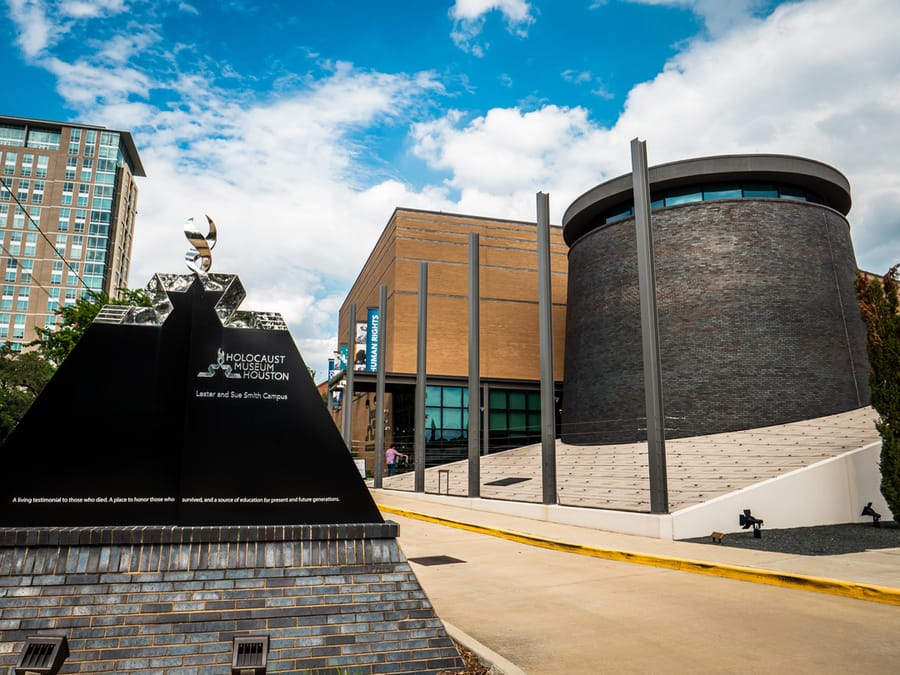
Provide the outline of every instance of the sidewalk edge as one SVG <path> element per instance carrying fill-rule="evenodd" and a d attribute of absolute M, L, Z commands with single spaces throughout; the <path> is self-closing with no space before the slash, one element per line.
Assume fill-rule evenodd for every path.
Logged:
<path fill-rule="evenodd" d="M 822 593 L 887 604 L 900 605 L 900 589 L 798 574 L 753 568 L 727 564 L 593 547 L 460 521 L 377 504 L 378 508 L 384 512 L 484 534 L 544 548 L 618 561 L 647 565 L 687 572 Z"/>
<path fill-rule="evenodd" d="M 482 662 L 496 670 L 498 675 L 527 675 L 524 671 L 506 659 L 447 621 L 443 621 L 445 629 L 448 634 L 452 639 L 461 644 L 476 655 Z"/>

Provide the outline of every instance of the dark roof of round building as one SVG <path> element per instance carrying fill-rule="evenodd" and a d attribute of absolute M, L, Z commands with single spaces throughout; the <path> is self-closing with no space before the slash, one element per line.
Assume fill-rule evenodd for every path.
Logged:
<path fill-rule="evenodd" d="M 851 206 L 850 184 L 846 177 L 834 168 L 821 162 L 795 156 L 771 154 L 752 154 L 748 155 L 725 155 L 688 159 L 650 167 L 648 172 L 651 191 L 682 188 L 715 182 L 755 181 L 791 184 L 821 196 L 825 204 L 846 216 Z M 580 196 L 567 208 L 562 220 L 564 239 L 570 245 L 595 226 L 597 216 L 606 212 L 610 208 L 632 199 L 633 189 L 632 173 L 628 173 L 598 185 Z"/>

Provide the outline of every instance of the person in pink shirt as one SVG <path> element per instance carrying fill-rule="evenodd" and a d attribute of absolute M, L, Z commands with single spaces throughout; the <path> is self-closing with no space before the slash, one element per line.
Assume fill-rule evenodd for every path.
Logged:
<path fill-rule="evenodd" d="M 386 462 L 389 476 L 392 476 L 396 474 L 397 460 L 398 457 L 403 457 L 408 459 L 408 455 L 400 452 L 392 446 L 385 451 Z"/>

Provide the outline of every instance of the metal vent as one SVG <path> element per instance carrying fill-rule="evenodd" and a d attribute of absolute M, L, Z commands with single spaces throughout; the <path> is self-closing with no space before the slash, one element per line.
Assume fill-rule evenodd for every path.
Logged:
<path fill-rule="evenodd" d="M 261 675 L 266 673 L 269 639 L 269 635 L 259 636 L 235 637 L 233 649 L 232 675 Z"/>
<path fill-rule="evenodd" d="M 27 637 L 15 669 L 16 675 L 56 674 L 69 654 L 66 637 Z"/>
<path fill-rule="evenodd" d="M 532 479 L 528 477 L 508 477 L 485 483 L 485 485 L 494 486 L 508 486 L 527 481 Z"/>
<path fill-rule="evenodd" d="M 464 563 L 465 561 L 446 555 L 437 555 L 433 556 L 427 556 L 408 559 L 410 562 L 414 562 L 421 565 L 429 566 L 460 563 Z"/>

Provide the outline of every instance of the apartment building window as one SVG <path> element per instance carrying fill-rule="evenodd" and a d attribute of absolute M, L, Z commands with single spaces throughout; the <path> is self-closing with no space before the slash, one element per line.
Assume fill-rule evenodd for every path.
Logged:
<path fill-rule="evenodd" d="M 0 228 L 4 228 L 8 219 L 9 208 L 9 204 L 0 203 Z"/>
<path fill-rule="evenodd" d="M 96 130 L 86 130 L 85 137 L 85 142 L 83 155 L 86 157 L 93 157 L 96 153 Z"/>
<path fill-rule="evenodd" d="M 58 325 L 58 317 L 54 314 L 50 314 L 45 317 L 45 328 L 51 329 Z"/>
<path fill-rule="evenodd" d="M 21 262 L 21 268 L 20 283 L 31 283 L 34 265 L 34 260 L 28 259 L 22 259 Z"/>
<path fill-rule="evenodd" d="M 18 229 L 24 229 L 25 217 L 25 212 L 20 206 L 16 205 L 13 216 L 13 228 Z"/>
<path fill-rule="evenodd" d="M 55 260 L 52 262 L 51 277 L 51 284 L 57 285 L 61 284 L 62 280 L 63 265 L 63 261 L 59 260 Z"/>
<path fill-rule="evenodd" d="M 9 326 L 11 315 L 7 313 L 0 313 L 0 339 L 8 339 L 9 335 Z"/>
<path fill-rule="evenodd" d="M 21 253 L 22 232 L 11 231 L 10 234 L 8 249 L 10 255 L 17 256 Z"/>
<path fill-rule="evenodd" d="M 63 184 L 63 189 L 61 197 L 61 204 L 64 206 L 69 206 L 72 204 L 74 192 L 74 182 L 65 181 Z"/>
<path fill-rule="evenodd" d="M 91 182 L 93 177 L 93 159 L 86 158 L 82 160 L 80 180 L 86 182 Z"/>
<path fill-rule="evenodd" d="M 36 247 L 38 234 L 35 232 L 27 232 L 25 239 L 25 251 L 24 255 L 28 257 L 34 257 L 36 254 Z"/>
<path fill-rule="evenodd" d="M 60 146 L 60 132 L 56 131 L 31 129 L 28 134 L 27 146 L 31 148 L 56 151 Z"/>
<path fill-rule="evenodd" d="M 20 168 L 20 175 L 24 177 L 30 177 L 32 174 L 34 162 L 34 154 L 23 154 L 22 158 L 22 162 Z"/>
<path fill-rule="evenodd" d="M 37 167 L 35 171 L 35 176 L 38 178 L 46 178 L 48 170 L 49 162 L 49 156 L 43 155 L 39 155 L 37 158 Z"/>
<path fill-rule="evenodd" d="M 2 296 L 0 296 L 0 309 L 9 311 L 12 310 L 13 306 L 15 287 L 11 285 L 4 285 L 2 291 Z M 9 316 L 7 315 L 6 323 L 9 323 Z"/>
<path fill-rule="evenodd" d="M 84 235 L 73 235 L 71 242 L 70 257 L 74 259 L 81 259 L 83 252 L 83 245 Z"/>
<path fill-rule="evenodd" d="M 41 204 L 43 201 L 44 192 L 45 188 L 45 181 L 41 180 L 35 180 L 33 185 L 32 194 L 32 203 L 37 204 Z"/>
<path fill-rule="evenodd" d="M 47 312 L 56 312 L 59 307 L 60 288 L 50 288 L 48 291 L 48 297 Z M 55 319 L 52 323 L 48 323 L 49 326 L 55 325 Z M 52 317 L 48 317 L 49 320 Z"/>
<path fill-rule="evenodd" d="M 78 262 L 70 262 L 67 277 L 67 282 L 66 282 L 68 286 L 78 286 L 80 283 L 78 276 L 80 265 Z M 68 289 L 67 294 L 68 296 Z"/>
<path fill-rule="evenodd" d="M 71 306 L 75 304 L 77 300 L 77 289 L 73 288 L 67 288 L 65 291 L 65 300 L 64 302 L 65 306 Z"/>
<path fill-rule="evenodd" d="M 11 195 L 9 183 L 7 181 L 3 181 L 0 185 L 0 201 L 11 201 Z"/>
<path fill-rule="evenodd" d="M 30 296 L 30 288 L 26 286 L 20 286 L 18 290 L 18 295 L 16 305 L 16 310 L 19 311 L 27 312 Z"/>
<path fill-rule="evenodd" d="M 67 157 L 65 173 L 64 178 L 68 181 L 74 181 L 76 177 L 76 174 L 78 158 L 76 157 L 70 156 Z"/>
<path fill-rule="evenodd" d="M 3 167 L 3 174 L 6 176 L 12 176 L 15 172 L 15 168 L 17 160 L 17 153 L 13 152 L 7 152 L 6 154 L 5 161 Z"/>
<path fill-rule="evenodd" d="M 82 209 L 76 209 L 75 213 L 74 230 L 76 232 L 83 233 L 85 230 L 87 214 L 86 210 Z"/>
<path fill-rule="evenodd" d="M 28 199 L 28 195 L 30 188 L 30 180 L 26 179 L 20 179 L 18 182 L 17 199 L 21 202 L 25 203 Z"/>
<path fill-rule="evenodd" d="M 90 184 L 79 184 L 79 188 L 77 202 L 77 206 L 81 207 L 85 207 L 89 206 L 90 188 Z"/>
<path fill-rule="evenodd" d="M 0 144 L 5 145 L 23 147 L 25 144 L 25 131 L 24 127 L 0 125 Z"/>
<path fill-rule="evenodd" d="M 81 136 L 81 129 L 73 128 L 70 132 L 68 151 L 68 155 L 78 155 L 79 153 Z"/>
<path fill-rule="evenodd" d="M 25 330 L 26 316 L 22 314 L 16 314 L 14 319 L 12 339 L 22 340 L 25 336 Z"/>
<path fill-rule="evenodd" d="M 55 240 L 55 249 L 59 255 L 65 257 L 68 235 L 64 234 L 57 234 Z"/>
<path fill-rule="evenodd" d="M 61 231 L 67 231 L 69 228 L 69 222 L 71 215 L 71 209 L 67 208 L 60 208 L 59 212 L 57 225 L 57 229 Z"/>

